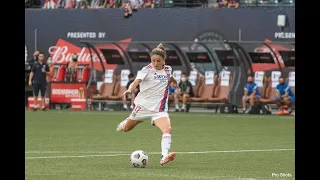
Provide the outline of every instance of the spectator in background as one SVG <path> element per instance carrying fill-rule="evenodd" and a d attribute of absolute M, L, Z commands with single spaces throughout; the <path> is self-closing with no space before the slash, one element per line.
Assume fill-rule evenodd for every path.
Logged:
<path fill-rule="evenodd" d="M 75 7 L 75 0 L 58 0 L 58 2 L 56 4 L 57 7 L 55 8 L 60 8 L 71 9 Z"/>
<path fill-rule="evenodd" d="M 258 103 L 261 97 L 259 92 L 258 87 L 256 83 L 254 83 L 253 78 L 252 76 L 248 76 L 247 83 L 244 87 L 244 94 L 242 98 L 242 101 L 243 113 L 249 113 L 249 112 L 254 104 Z M 248 102 L 250 105 L 249 109 L 246 109 L 246 106 Z"/>
<path fill-rule="evenodd" d="M 180 111 L 179 102 L 180 99 L 182 99 L 182 105 L 181 112 L 185 112 L 184 111 L 188 112 L 188 110 L 186 108 L 187 103 L 189 99 L 189 98 L 193 96 L 193 92 L 192 85 L 188 79 L 187 75 L 184 71 L 181 75 L 181 79 L 179 83 L 179 89 L 176 91 L 174 100 L 175 104 L 176 112 Z"/>
<path fill-rule="evenodd" d="M 87 0 L 76 0 L 76 3 L 75 8 L 80 9 L 84 9 L 88 7 L 88 3 Z"/>
<path fill-rule="evenodd" d="M 54 67 L 52 62 L 52 58 L 50 57 L 48 57 L 47 61 L 46 61 L 49 68 L 49 74 L 47 74 L 47 79 L 46 77 L 47 81 L 46 96 L 46 97 L 50 97 L 51 81 L 53 79 L 54 71 Z"/>
<path fill-rule="evenodd" d="M 216 4 L 215 2 L 212 7 L 214 8 L 218 8 L 227 7 L 228 3 L 228 0 L 216 0 Z"/>
<path fill-rule="evenodd" d="M 38 59 L 39 51 L 35 51 L 33 54 L 33 57 L 29 62 L 30 67 L 32 68 L 33 64 L 38 61 Z"/>
<path fill-rule="evenodd" d="M 65 9 L 73 9 L 75 6 L 75 0 L 63 0 L 61 1 L 65 1 L 64 6 Z"/>
<path fill-rule="evenodd" d="M 279 83 L 276 87 L 276 95 L 275 97 L 276 103 L 279 108 L 278 114 L 281 115 L 288 115 L 292 112 L 289 111 L 291 111 L 289 107 L 291 106 L 295 99 L 295 97 L 290 88 L 289 84 L 287 83 L 285 83 L 285 81 L 283 77 L 280 77 L 279 79 Z"/>
<path fill-rule="evenodd" d="M 58 1 L 59 0 L 46 0 L 43 7 L 45 9 L 55 9 L 57 7 Z"/>
<path fill-rule="evenodd" d="M 228 8 L 233 8 L 231 7 L 235 8 L 238 8 L 239 6 L 239 4 L 240 0 L 228 0 Z"/>
<path fill-rule="evenodd" d="M 34 102 L 34 111 L 36 111 L 38 107 L 37 103 L 38 101 L 38 96 L 39 92 L 41 93 L 42 101 L 42 106 L 41 108 L 44 112 L 45 110 L 45 97 L 47 81 L 46 80 L 47 75 L 49 75 L 49 68 L 47 64 L 44 61 L 45 56 L 44 53 L 40 52 L 39 51 L 38 60 L 32 67 L 29 78 L 29 83 L 27 83 L 31 86 L 33 86 Z"/>
<path fill-rule="evenodd" d="M 143 8 L 154 8 L 155 6 L 154 0 L 144 0 Z"/>
<path fill-rule="evenodd" d="M 67 72 L 67 81 L 73 82 L 74 81 L 75 81 L 76 74 L 78 69 L 78 55 L 75 53 L 73 53 L 72 57 L 72 61 L 69 62 Z"/>
<path fill-rule="evenodd" d="M 103 6 L 101 7 L 106 8 L 114 8 L 115 6 L 115 0 L 105 0 Z"/>
<path fill-rule="evenodd" d="M 127 18 L 132 15 L 132 8 L 131 3 L 129 0 L 125 2 L 124 7 L 124 17 Z"/>
<path fill-rule="evenodd" d="M 41 6 L 43 7 L 45 3 L 46 0 L 41 0 Z"/>
<path fill-rule="evenodd" d="M 93 9 L 99 8 L 100 4 L 100 0 L 92 0 L 91 3 L 90 9 L 91 8 L 95 8 Z"/>
<path fill-rule="evenodd" d="M 66 4 L 66 0 L 58 0 L 57 5 L 56 3 L 56 8 L 65 8 Z"/>
<path fill-rule="evenodd" d="M 54 73 L 54 68 L 52 60 L 52 57 L 48 57 L 47 61 L 48 67 L 49 65 L 49 69 L 50 75 L 49 73 L 47 80 L 48 78 L 48 82 L 50 82 L 52 80 Z"/>
<path fill-rule="evenodd" d="M 130 94 L 125 94 L 127 95 L 123 96 L 123 107 L 125 110 L 129 110 L 127 103 L 127 100 L 131 100 L 131 102 L 130 109 L 133 110 L 134 108 L 134 102 L 135 98 L 139 92 L 139 84 L 134 91 Z M 129 80 L 126 86 L 126 87 L 128 90 L 130 85 L 135 79 L 135 78 L 133 74 L 134 73 L 130 73 L 128 76 Z"/>

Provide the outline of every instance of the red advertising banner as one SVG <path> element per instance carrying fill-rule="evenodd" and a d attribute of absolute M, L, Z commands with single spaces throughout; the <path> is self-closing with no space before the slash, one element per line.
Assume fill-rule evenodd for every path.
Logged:
<path fill-rule="evenodd" d="M 51 83 L 51 98 L 50 96 L 51 103 L 71 103 L 71 99 L 84 99 L 86 98 L 86 94 L 85 90 L 86 88 L 86 84 L 84 83 Z"/>

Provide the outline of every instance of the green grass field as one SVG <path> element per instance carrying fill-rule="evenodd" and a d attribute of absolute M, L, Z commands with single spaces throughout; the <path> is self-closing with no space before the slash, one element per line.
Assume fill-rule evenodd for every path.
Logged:
<path fill-rule="evenodd" d="M 82 112 L 60 111 L 36 112 L 26 111 L 25 128 L 25 180 L 142 180 L 189 180 L 193 179 L 200 180 L 211 180 L 219 179 L 226 180 L 283 179 L 287 180 L 295 179 L 295 134 L 294 117 L 283 117 L 272 115 L 267 116 L 239 115 L 171 113 L 172 127 L 172 142 L 171 151 L 177 152 L 176 160 L 161 168 L 159 164 L 161 148 L 160 147 L 161 134 L 159 130 L 151 125 L 149 120 L 140 124 L 130 132 L 116 132 L 115 129 L 119 122 L 128 116 L 129 112 Z M 149 154 L 149 162 L 146 168 L 133 168 L 129 163 L 130 153 L 139 149 L 143 150 Z"/>

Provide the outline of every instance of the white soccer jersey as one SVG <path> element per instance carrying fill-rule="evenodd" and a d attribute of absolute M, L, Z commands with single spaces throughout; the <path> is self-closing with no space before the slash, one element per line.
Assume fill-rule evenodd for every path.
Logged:
<path fill-rule="evenodd" d="M 158 112 L 167 112 L 168 110 L 168 87 L 170 84 L 170 78 L 172 73 L 172 69 L 169 65 L 165 65 L 163 70 L 158 70 L 154 69 L 151 63 L 150 64 L 142 68 L 142 69 L 137 75 L 136 79 L 139 79 L 143 81 L 140 84 L 140 91 L 134 101 L 135 105 L 140 105 L 147 109 L 151 111 Z"/>

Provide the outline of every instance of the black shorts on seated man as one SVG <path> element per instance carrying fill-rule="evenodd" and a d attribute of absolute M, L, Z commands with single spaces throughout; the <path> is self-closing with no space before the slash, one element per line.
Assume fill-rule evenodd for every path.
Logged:
<path fill-rule="evenodd" d="M 40 91 L 42 100 L 41 98 L 42 106 L 41 108 L 44 112 L 45 110 L 45 95 L 47 82 L 46 80 L 46 76 L 50 75 L 49 68 L 49 67 L 44 61 L 44 59 L 45 57 L 43 52 L 39 52 L 38 59 L 38 61 L 33 64 L 30 74 L 29 79 L 29 83 L 30 87 L 31 85 L 33 86 L 34 104 L 34 111 L 36 111 L 38 107 L 38 103 L 37 105 L 38 99 L 38 95 Z"/>

